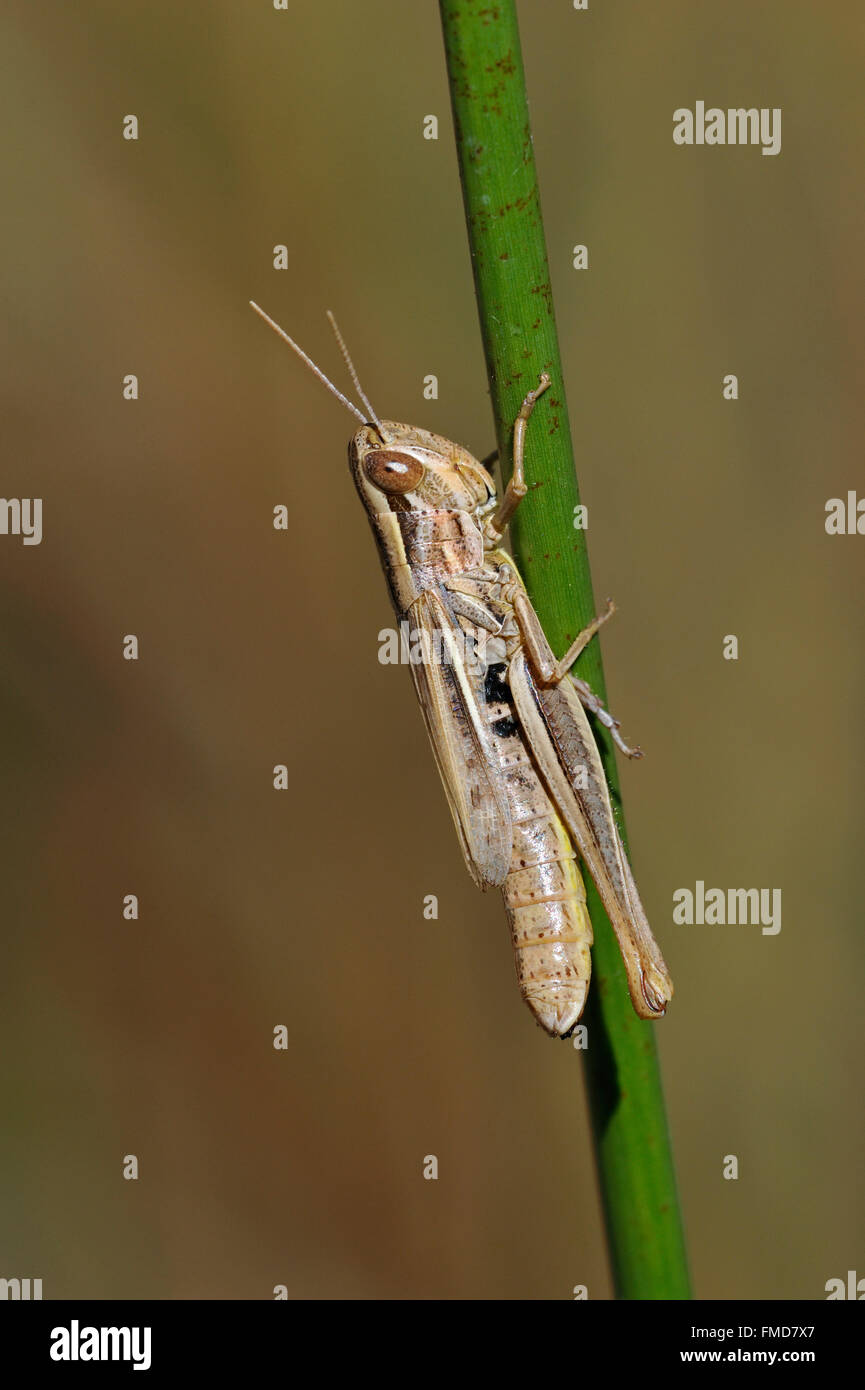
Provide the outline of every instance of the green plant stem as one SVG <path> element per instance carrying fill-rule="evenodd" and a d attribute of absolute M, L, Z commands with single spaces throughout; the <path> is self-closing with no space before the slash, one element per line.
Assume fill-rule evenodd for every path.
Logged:
<path fill-rule="evenodd" d="M 512 525 L 512 548 L 553 648 L 561 654 L 595 612 L 584 532 L 573 525 L 579 499 L 557 339 L 514 0 L 440 0 L 456 140 L 475 284 L 499 449 L 505 478 L 510 475 L 512 424 L 525 394 L 546 368 L 554 383 L 534 412 L 528 434 L 527 475 L 530 491 Z M 598 1171 L 616 1295 L 625 1299 L 685 1299 L 690 1297 L 685 1249 L 655 1043 L 654 1024 L 641 1021 L 633 1013 L 615 937 L 591 882 L 586 887 L 594 930 L 594 979 L 586 1011 L 589 1045 L 584 1055 Z M 602 699 L 606 699 L 598 639 L 594 639 L 579 659 L 579 671 Z M 594 727 L 624 837 L 614 752 L 606 729 Z"/>

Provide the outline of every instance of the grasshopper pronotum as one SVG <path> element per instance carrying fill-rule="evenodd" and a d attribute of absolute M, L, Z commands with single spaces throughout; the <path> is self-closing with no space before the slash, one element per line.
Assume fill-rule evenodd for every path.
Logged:
<path fill-rule="evenodd" d="M 500 546 L 509 522 L 527 492 L 524 467 L 526 430 L 536 402 L 551 383 L 545 372 L 523 402 L 513 428 L 513 475 L 500 502 L 490 472 L 463 447 L 421 428 L 379 419 L 367 399 L 333 316 L 328 316 L 366 415 L 344 396 L 300 348 L 262 309 L 252 306 L 362 425 L 348 445 L 351 471 L 374 534 L 396 614 L 424 638 L 424 659 L 410 668 L 468 870 L 480 888 L 501 887 L 511 926 L 519 986 L 538 1023 L 552 1036 L 567 1036 L 582 1015 L 590 978 L 592 930 L 575 850 L 591 873 L 619 942 L 635 1012 L 644 1019 L 662 1016 L 674 987 L 645 915 L 613 817 L 608 788 L 584 706 L 607 727 L 624 754 L 641 756 L 622 740 L 617 724 L 585 682 L 568 674 L 578 655 L 614 610 L 613 603 L 579 634 L 563 657 L 557 662 L 511 557 Z M 445 659 L 426 659 L 433 646 Z"/>

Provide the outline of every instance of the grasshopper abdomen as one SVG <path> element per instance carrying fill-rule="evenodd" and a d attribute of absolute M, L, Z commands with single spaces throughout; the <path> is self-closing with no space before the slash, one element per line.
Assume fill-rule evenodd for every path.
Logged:
<path fill-rule="evenodd" d="M 500 767 L 509 800 L 513 834 L 511 863 L 502 891 L 511 930 L 518 984 L 522 995 L 540 1025 L 552 1036 L 566 1036 L 581 1017 L 590 980 L 592 929 L 586 905 L 585 889 L 572 845 L 526 747 L 506 679 L 506 664 L 488 666 L 485 683 L 488 716 Z"/>

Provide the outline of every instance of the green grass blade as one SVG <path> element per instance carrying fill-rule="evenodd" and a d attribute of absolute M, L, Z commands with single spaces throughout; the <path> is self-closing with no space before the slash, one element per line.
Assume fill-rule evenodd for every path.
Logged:
<path fill-rule="evenodd" d="M 584 532 L 573 527 L 579 498 L 557 339 L 514 0 L 441 0 L 440 8 L 471 255 L 498 442 L 506 478 L 511 468 L 510 433 L 523 396 L 546 368 L 554 383 L 535 411 L 528 431 L 527 475 L 530 491 L 511 528 L 515 556 L 554 650 L 560 654 L 595 612 Z M 595 934 L 594 979 L 584 1020 L 589 1026 L 589 1046 L 584 1055 L 597 1161 L 616 1295 L 626 1299 L 685 1299 L 690 1297 L 684 1242 L 654 1036 L 655 1024 L 641 1021 L 633 1014 L 615 938 L 591 882 L 586 886 Z M 578 661 L 579 673 L 606 699 L 598 638 L 594 639 Z M 624 837 L 614 752 L 605 730 L 594 726 Z"/>

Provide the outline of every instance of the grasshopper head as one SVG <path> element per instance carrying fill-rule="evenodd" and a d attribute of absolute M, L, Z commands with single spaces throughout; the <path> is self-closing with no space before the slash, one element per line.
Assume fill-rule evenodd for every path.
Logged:
<path fill-rule="evenodd" d="M 388 512 L 420 512 L 453 511 L 467 512 L 479 523 L 496 505 L 495 485 L 488 471 L 466 450 L 443 437 L 413 426 L 379 420 L 362 388 L 349 353 L 332 313 L 327 314 L 352 380 L 367 414 L 341 393 L 317 365 L 282 328 L 253 301 L 249 301 L 254 310 L 284 340 L 337 400 L 363 424 L 349 445 L 349 458 L 355 482 L 370 518 Z"/>
<path fill-rule="evenodd" d="M 476 517 L 485 515 L 495 503 L 495 485 L 489 473 L 468 451 L 442 437 L 422 429 L 391 421 L 382 421 L 381 433 L 373 425 L 366 425 L 355 434 L 349 446 L 349 460 L 355 482 L 367 512 L 372 515 L 390 511 L 403 512 L 465 511 Z"/>

